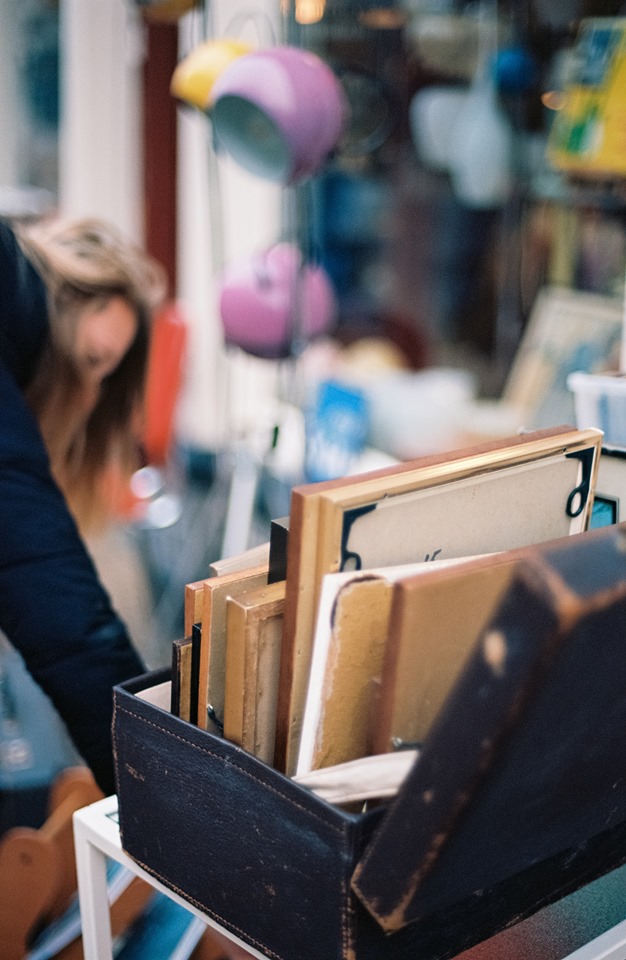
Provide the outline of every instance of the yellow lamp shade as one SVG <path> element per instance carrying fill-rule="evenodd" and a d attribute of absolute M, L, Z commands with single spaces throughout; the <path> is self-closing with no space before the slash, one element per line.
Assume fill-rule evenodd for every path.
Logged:
<path fill-rule="evenodd" d="M 214 83 L 228 65 L 237 58 L 247 53 L 252 49 L 251 44 L 237 39 L 223 38 L 204 42 L 193 50 L 177 65 L 171 80 L 170 91 L 176 99 L 203 110 L 210 108 L 212 101 L 212 90 Z"/>
<path fill-rule="evenodd" d="M 142 7 L 142 11 L 145 19 L 150 22 L 159 23 L 174 23 L 190 10 L 197 6 L 199 0 L 137 0 L 138 5 Z"/>

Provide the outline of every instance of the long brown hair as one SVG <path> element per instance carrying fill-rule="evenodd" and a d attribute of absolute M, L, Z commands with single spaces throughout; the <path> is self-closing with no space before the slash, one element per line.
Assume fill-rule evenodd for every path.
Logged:
<path fill-rule="evenodd" d="M 26 395 L 37 418 L 49 454 L 52 470 L 80 526 L 85 530 L 104 519 L 103 478 L 110 467 L 128 473 L 137 466 L 142 405 L 153 311 L 164 299 L 166 287 L 163 269 L 132 242 L 126 240 L 111 224 L 93 218 L 67 222 L 55 219 L 20 228 L 17 232 L 21 246 L 42 277 L 47 287 L 50 335 Z M 106 304 L 112 297 L 122 297 L 131 308 L 137 320 L 134 340 L 116 369 L 103 380 L 96 403 L 89 401 L 89 394 L 71 352 L 80 318 L 88 308 Z"/>

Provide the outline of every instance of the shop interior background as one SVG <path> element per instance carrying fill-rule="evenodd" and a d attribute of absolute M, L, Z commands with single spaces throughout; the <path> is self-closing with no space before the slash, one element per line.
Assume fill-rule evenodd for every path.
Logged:
<path fill-rule="evenodd" d="M 547 163 L 546 143 L 581 17 L 621 15 L 625 4 L 566 0 L 455 0 L 278 0 L 205 2 L 170 22 L 148 17 L 150 6 L 121 0 L 0 0 L 0 213 L 26 217 L 49 213 L 105 216 L 148 247 L 168 269 L 171 295 L 184 313 L 190 331 L 170 461 L 157 471 L 149 510 L 91 546 L 111 590 L 125 608 L 152 663 L 168 662 L 170 640 L 181 630 L 183 584 L 207 575 L 209 562 L 267 539 L 270 518 L 287 513 L 290 484 L 302 479 L 303 427 L 297 416 L 306 401 L 302 385 L 340 357 L 344 368 L 371 377 L 397 369 L 439 371 L 438 389 L 469 387 L 473 397 L 498 399 L 540 289 L 551 285 L 623 298 L 626 245 L 624 191 L 620 182 L 573 182 Z M 213 140 L 210 117 L 174 100 L 168 86 L 176 63 L 207 37 L 227 36 L 233 29 L 257 46 L 284 42 L 314 51 L 333 67 L 351 105 L 349 127 L 336 153 L 320 173 L 299 188 L 282 188 L 241 170 Z M 330 275 L 339 306 L 330 344 L 277 364 L 224 347 L 218 308 L 219 283 L 225 265 L 282 240 L 305 243 Z M 502 193 L 491 139 L 475 137 L 495 92 L 498 123 L 505 124 L 513 157 Z M 428 452 L 428 401 L 408 429 L 427 437 L 413 452 Z M 134 585 L 130 592 L 115 560 L 122 554 L 133 568 Z M 465 195 L 462 175 L 478 177 L 483 194 Z M 398 452 L 378 449 L 382 461 Z M 436 436 L 447 436 L 444 420 Z"/>

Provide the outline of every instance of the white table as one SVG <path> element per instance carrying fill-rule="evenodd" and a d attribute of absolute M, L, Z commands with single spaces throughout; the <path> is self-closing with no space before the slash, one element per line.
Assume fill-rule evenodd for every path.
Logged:
<path fill-rule="evenodd" d="M 187 909 L 190 913 L 234 942 L 247 950 L 250 955 L 261 960 L 267 960 L 266 955 L 245 944 L 206 915 L 148 874 L 122 850 L 117 815 L 118 804 L 116 796 L 111 796 L 79 810 L 73 815 L 73 823 L 83 941 L 84 960 L 112 960 L 113 952 L 110 916 L 106 879 L 107 858 L 117 861 L 134 874 Z"/>
<path fill-rule="evenodd" d="M 77 811 L 73 819 L 83 940 L 84 960 L 112 960 L 112 940 L 109 907 L 106 884 L 106 867 L 107 857 L 117 861 L 133 873 L 184 907 L 193 915 L 248 951 L 250 955 L 261 960 L 269 960 L 266 956 L 244 943 L 200 911 L 149 875 L 122 850 L 117 817 L 117 799 L 114 795 Z M 626 960 L 626 919 L 606 932 L 566 956 L 561 960 Z M 496 946 L 489 960 L 505 960 Z M 463 956 L 471 958 L 472 950 Z"/>

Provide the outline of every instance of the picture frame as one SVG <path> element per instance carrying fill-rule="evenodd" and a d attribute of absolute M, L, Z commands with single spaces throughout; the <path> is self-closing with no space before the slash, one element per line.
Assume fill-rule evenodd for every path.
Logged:
<path fill-rule="evenodd" d="M 188 722 L 197 723 L 198 660 L 200 636 L 198 622 L 193 627 L 193 634 L 179 638 L 175 638 L 172 642 L 171 695 L 171 713 Z"/>
<path fill-rule="evenodd" d="M 200 641 L 198 692 L 198 726 L 221 733 L 224 715 L 226 639 L 226 611 L 227 599 L 267 584 L 268 568 L 267 562 L 256 566 L 209 578 L 204 581 Z"/>
<path fill-rule="evenodd" d="M 467 562 L 461 558 L 434 564 L 420 563 L 370 569 L 366 571 L 325 574 L 321 585 L 296 774 L 301 777 L 313 770 L 357 760 L 371 753 L 378 722 L 376 705 L 378 701 L 377 691 L 384 664 L 395 581 L 413 576 L 426 576 L 444 566 Z"/>
<path fill-rule="evenodd" d="M 320 586 L 324 573 L 491 553 L 554 539 L 587 529 L 600 454 L 601 431 L 561 426 L 408 462 L 364 474 L 294 488 L 292 492 L 283 638 L 277 716 L 276 765 L 290 776 L 296 771 Z"/>
<path fill-rule="evenodd" d="M 541 288 L 536 298 L 506 381 L 501 399 L 509 407 L 519 410 L 526 428 L 540 429 L 556 423 L 576 423 L 574 396 L 567 386 L 567 376 L 576 371 L 592 373 L 618 369 L 623 329 L 623 302 L 621 298 L 554 285 Z"/>
<path fill-rule="evenodd" d="M 414 748 L 425 741 L 432 725 L 461 674 L 476 643 L 510 583 L 516 566 L 529 548 L 524 547 L 484 557 L 471 558 L 453 566 L 431 565 L 425 575 L 405 577 L 394 584 L 386 640 L 375 703 L 376 722 L 372 732 L 372 753 L 383 753 L 396 749 Z"/>
<path fill-rule="evenodd" d="M 590 523 L 590 527 L 595 528 L 619 523 L 626 520 L 626 450 L 603 447 L 600 456 L 593 507 Z"/>
<path fill-rule="evenodd" d="M 626 174 L 626 161 L 623 148 L 624 90 L 626 78 L 626 17 L 617 16 L 587 16 L 580 20 L 573 50 L 571 64 L 563 90 L 564 97 L 561 109 L 557 111 L 550 128 L 547 146 L 548 160 L 555 168 L 575 176 L 608 181 L 621 178 Z"/>
<path fill-rule="evenodd" d="M 363 573 L 342 573 L 328 574 L 323 578 L 303 718 L 296 773 L 300 775 L 319 768 L 332 766 L 367 755 L 371 724 L 372 678 L 380 675 L 392 596 L 392 580 L 377 570 Z"/>
<path fill-rule="evenodd" d="M 216 577 L 232 573 L 236 573 L 263 564 L 269 563 L 270 551 L 270 543 L 268 541 L 249 548 L 237 554 L 214 561 L 210 563 L 209 568 L 211 576 Z"/>
<path fill-rule="evenodd" d="M 183 624 L 185 637 L 190 637 L 193 629 L 194 624 L 201 623 L 203 603 L 205 579 L 186 583 L 184 589 L 184 603 Z"/>
<path fill-rule="evenodd" d="M 224 715 L 224 736 L 265 762 L 272 765 L 274 757 L 276 718 L 276 706 L 278 689 L 285 595 L 285 581 L 276 581 L 237 596 L 229 596 L 226 601 L 226 637 Z"/>

